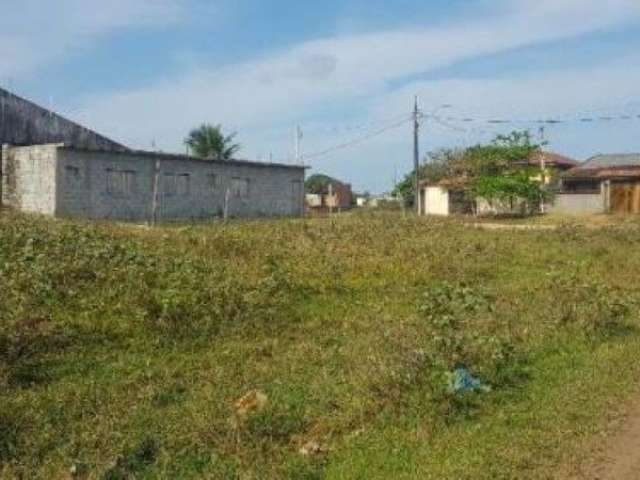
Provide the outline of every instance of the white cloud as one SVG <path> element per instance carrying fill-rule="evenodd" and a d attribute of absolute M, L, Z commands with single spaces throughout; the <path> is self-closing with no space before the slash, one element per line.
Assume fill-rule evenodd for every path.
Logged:
<path fill-rule="evenodd" d="M 24 75 L 46 65 L 56 62 L 75 50 L 88 48 L 98 38 L 119 29 L 159 27 L 169 25 L 179 21 L 184 15 L 184 0 L 58 0 L 54 1 L 32 0 L 4 0 L 2 4 L 2 14 L 0 18 L 0 78 L 5 79 L 9 77 Z"/>
<path fill-rule="evenodd" d="M 417 93 L 425 106 L 434 107 L 450 103 L 454 108 L 440 110 L 439 115 L 446 125 L 430 120 L 425 123 L 422 136 L 422 152 L 444 147 L 468 146 L 481 141 L 490 141 L 497 133 L 507 133 L 514 129 L 529 129 L 536 134 L 539 124 L 528 121 L 553 118 L 567 123 L 546 126 L 551 148 L 583 160 L 597 152 L 610 151 L 637 151 L 637 132 L 640 122 L 637 116 L 640 103 L 640 55 L 613 60 L 606 64 L 546 71 L 532 69 L 491 78 L 452 78 L 428 81 L 415 81 L 391 92 L 378 95 L 369 105 L 368 118 L 379 118 L 407 111 L 413 95 Z M 406 125 L 359 146 L 313 162 L 314 167 L 351 179 L 358 188 L 380 190 L 388 189 L 394 166 L 399 166 L 401 173 L 411 168 L 411 124 Z M 332 138 L 331 132 L 324 131 L 308 136 L 306 143 L 307 149 L 315 150 L 340 142 L 343 138 Z M 634 113 L 634 119 L 585 123 L 578 121 L 584 117 L 602 117 L 623 113 Z M 493 119 L 509 119 L 517 122 L 503 125 L 487 123 Z M 462 118 L 475 118 L 476 122 L 461 122 Z M 447 121 L 447 116 L 458 120 Z M 346 132 L 347 137 L 355 134 Z"/>
<path fill-rule="evenodd" d="M 89 96 L 68 107 L 75 118 L 134 147 L 148 148 L 153 138 L 165 150 L 180 150 L 183 136 L 195 124 L 206 121 L 223 123 L 228 129 L 239 130 L 246 157 L 265 156 L 272 150 L 280 160 L 292 149 L 291 125 L 337 109 L 352 115 L 357 107 L 363 116 L 381 119 L 406 111 L 409 98 L 418 91 L 429 106 L 448 102 L 472 112 L 514 116 L 561 112 L 637 94 L 640 70 L 627 68 L 628 63 L 615 63 L 607 68 L 544 72 L 531 69 L 525 74 L 489 79 L 451 79 L 435 82 L 406 82 L 412 77 L 466 60 L 535 44 L 564 40 L 625 25 L 640 20 L 640 2 L 631 0 L 537 0 L 493 0 L 481 16 L 425 29 L 411 28 L 311 40 L 244 63 L 195 67 L 173 78 L 161 80 L 142 88 Z M 62 21 L 70 27 L 68 33 L 48 32 L 53 51 L 59 56 L 87 40 L 120 28 L 133 28 L 139 25 L 167 25 L 179 18 L 186 0 L 160 0 L 156 2 L 123 0 L 105 5 L 88 24 L 83 13 Z M 320 164 L 348 177 L 383 165 L 387 167 L 371 185 L 378 188 L 392 176 L 388 172 L 401 152 L 409 154 L 405 131 L 397 131 L 348 153 L 324 160 Z M 8 34 L 26 69 L 45 61 L 43 52 L 34 52 L 32 41 Z M 309 134 L 304 141 L 306 150 L 320 150 L 343 139 L 327 131 Z M 483 133 L 476 131 L 464 135 L 435 127 L 434 145 L 470 141 Z M 87 13 L 91 9 L 80 0 L 63 0 L 67 8 L 74 6 Z M 0 72 L 2 76 L 2 49 L 6 44 L 0 41 Z M 403 87 L 390 87 L 390 82 L 405 83 Z M 36 0 L 26 2 L 35 6 Z"/>

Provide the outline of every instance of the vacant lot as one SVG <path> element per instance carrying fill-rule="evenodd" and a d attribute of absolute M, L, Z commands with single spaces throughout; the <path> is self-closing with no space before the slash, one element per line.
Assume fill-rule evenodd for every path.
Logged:
<path fill-rule="evenodd" d="M 282 221 L 155 229 L 49 221 L 2 211 L 0 221 L 0 478 L 33 478 L 410 479 L 549 478 L 562 465 L 580 461 L 580 446 L 601 428 L 618 401 L 630 395 L 639 374 L 640 228 L 633 222 L 593 229 L 567 224 L 554 231 L 485 231 L 465 227 L 455 221 L 420 220 L 387 214 L 345 217 L 334 220 Z M 491 392 L 454 395 L 448 390 L 451 370 L 462 363 L 491 387 Z M 235 405 L 238 400 L 256 390 L 258 401 L 245 413 Z"/>

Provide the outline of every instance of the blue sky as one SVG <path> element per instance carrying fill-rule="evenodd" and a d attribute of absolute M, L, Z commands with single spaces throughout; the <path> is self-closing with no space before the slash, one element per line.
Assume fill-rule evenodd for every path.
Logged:
<path fill-rule="evenodd" d="M 153 142 L 164 151 L 183 151 L 182 140 L 190 128 L 203 122 L 221 123 L 230 131 L 237 131 L 243 158 L 292 162 L 294 125 L 300 124 L 305 132 L 301 149 L 308 155 L 365 136 L 405 118 L 417 93 L 427 113 L 446 103 L 452 106 L 438 114 L 444 117 L 535 119 L 554 116 L 570 120 L 587 115 L 640 115 L 640 1 L 631 0 L 367 0 L 304 2 L 288 0 L 94 0 L 4 0 L 4 13 L 0 20 L 0 84 L 55 109 L 70 117 L 134 147 L 148 149 Z M 408 122 L 356 145 L 308 159 L 314 171 L 331 174 L 352 182 L 357 189 L 381 192 L 390 189 L 395 172 L 402 173 L 411 168 L 411 131 Z M 583 160 L 595 153 L 640 151 L 640 117 L 634 120 L 588 123 L 571 122 L 546 128 L 551 149 Z M 421 138 L 422 150 L 472 145 L 514 128 L 539 128 L 534 124 L 502 125 L 431 120 L 424 123 Z"/>

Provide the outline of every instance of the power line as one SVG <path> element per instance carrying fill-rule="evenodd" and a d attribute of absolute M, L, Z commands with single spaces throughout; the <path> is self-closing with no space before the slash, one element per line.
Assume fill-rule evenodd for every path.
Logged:
<path fill-rule="evenodd" d="M 445 117 L 433 114 L 418 112 L 418 118 L 432 119 L 438 124 L 455 131 L 466 133 L 496 134 L 496 132 L 480 128 L 476 126 L 472 129 L 465 128 L 455 124 L 491 125 L 496 127 L 502 125 L 527 124 L 547 125 L 570 124 L 640 120 L 640 114 L 632 113 L 609 115 L 586 115 L 567 119 L 560 115 L 541 116 L 537 118 L 525 119 L 502 118 L 498 117 L 488 118 L 483 118 L 471 116 L 449 116 Z M 356 138 L 313 153 L 301 156 L 301 160 L 312 160 L 324 157 L 341 150 L 346 149 L 364 142 L 411 122 L 415 122 L 415 111 L 410 114 L 405 114 L 389 118 L 399 120 Z M 348 131 L 357 130 L 380 123 L 380 121 L 374 121 L 346 127 Z M 341 127 L 326 127 L 337 132 Z M 317 131 L 322 129 L 311 129 Z"/>
<path fill-rule="evenodd" d="M 404 113 L 374 120 L 351 124 L 340 124 L 315 126 L 311 125 L 304 125 L 305 132 L 312 133 L 329 133 L 333 134 L 344 133 L 352 133 L 358 131 L 370 129 L 406 118 L 408 114 Z"/>
<path fill-rule="evenodd" d="M 471 135 L 475 135 L 479 134 L 486 135 L 495 135 L 499 133 L 498 129 L 494 130 L 490 130 L 476 126 L 472 128 L 467 128 L 457 125 L 453 125 L 440 117 L 432 116 L 430 118 L 440 125 L 450 130 Z"/>
<path fill-rule="evenodd" d="M 545 125 L 568 124 L 619 121 L 627 121 L 640 119 L 640 114 L 623 114 L 590 116 L 584 116 L 577 118 L 567 119 L 563 119 L 559 117 L 542 117 L 535 119 L 520 119 L 498 118 L 462 117 L 447 116 L 445 117 L 440 117 L 428 114 L 423 117 L 434 119 L 441 121 L 445 121 L 461 123 L 474 123 L 495 125 L 516 124 L 532 124 Z"/>
<path fill-rule="evenodd" d="M 342 150 L 353 146 L 371 139 L 389 131 L 404 125 L 412 121 L 413 121 L 413 116 L 409 117 L 405 115 L 405 118 L 401 121 L 392 124 L 347 142 L 342 143 L 318 152 L 306 155 L 302 158 L 305 160 L 311 160 L 326 156 L 336 151 Z"/>

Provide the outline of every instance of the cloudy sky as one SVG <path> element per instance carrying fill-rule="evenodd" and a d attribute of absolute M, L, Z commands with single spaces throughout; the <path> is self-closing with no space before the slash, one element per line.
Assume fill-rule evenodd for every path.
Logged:
<path fill-rule="evenodd" d="M 409 116 L 414 95 L 419 95 L 423 110 L 438 115 L 425 121 L 421 135 L 422 151 L 467 145 L 491 139 L 496 133 L 528 128 L 537 133 L 539 125 L 529 121 L 547 117 L 566 121 L 546 127 L 546 135 L 552 149 L 583 160 L 594 153 L 640 151 L 640 4 L 639 0 L 362 0 L 325 0 L 321 2 L 278 0 L 3 0 L 3 14 L 0 18 L 0 84 L 136 148 L 149 149 L 153 142 L 164 151 L 184 151 L 182 141 L 190 128 L 203 122 L 220 123 L 229 131 L 237 131 L 243 158 L 292 162 L 295 124 L 303 127 L 302 148 L 315 172 L 324 172 L 352 182 L 356 188 L 380 192 L 390 189 L 394 177 L 412 168 L 411 124 L 402 122 Z M 579 123 L 582 117 L 623 116 L 633 118 Z M 487 123 L 496 118 L 516 120 L 511 124 Z M 365 138 L 348 148 L 331 148 Z"/>

